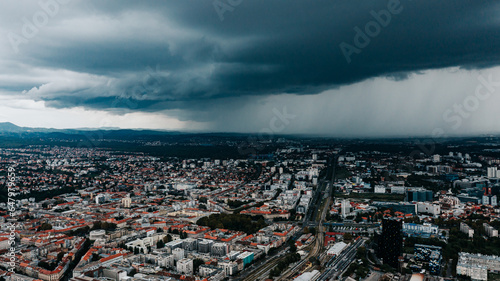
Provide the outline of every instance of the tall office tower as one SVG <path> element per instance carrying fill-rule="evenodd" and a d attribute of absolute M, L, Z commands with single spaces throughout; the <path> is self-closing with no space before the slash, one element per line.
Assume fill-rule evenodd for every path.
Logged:
<path fill-rule="evenodd" d="M 398 259 L 402 254 L 403 235 L 402 230 L 402 221 L 391 219 L 384 219 L 382 223 L 382 233 L 379 237 L 378 246 L 378 256 L 383 259 L 383 263 L 391 266 L 398 269 Z"/>
<path fill-rule="evenodd" d="M 341 210 L 342 218 L 343 218 L 347 217 L 350 213 L 350 207 L 351 207 L 350 203 L 348 199 L 343 199 L 341 205 Z"/>

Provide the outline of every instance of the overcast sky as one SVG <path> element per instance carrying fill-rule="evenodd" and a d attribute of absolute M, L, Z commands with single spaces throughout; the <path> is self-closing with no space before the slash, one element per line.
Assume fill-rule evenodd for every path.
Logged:
<path fill-rule="evenodd" d="M 23 126 L 61 128 L 96 127 L 147 128 L 192 131 L 299 133 L 339 136 L 420 136 L 438 133 L 442 135 L 500 133 L 500 2 L 475 0 L 422 1 L 400 0 L 378 1 L 228 0 L 205 1 L 193 0 L 173 1 L 3 0 L 0 6 L 0 120 Z"/>

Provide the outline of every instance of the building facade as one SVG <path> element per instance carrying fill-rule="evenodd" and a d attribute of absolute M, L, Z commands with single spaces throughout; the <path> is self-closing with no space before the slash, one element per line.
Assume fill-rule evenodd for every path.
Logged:
<path fill-rule="evenodd" d="M 382 232 L 378 239 L 378 254 L 379 258 L 383 259 L 383 263 L 391 266 L 398 269 L 399 262 L 398 260 L 402 253 L 403 236 L 402 227 L 402 222 L 398 220 L 390 219 L 384 219 L 382 222 Z"/>

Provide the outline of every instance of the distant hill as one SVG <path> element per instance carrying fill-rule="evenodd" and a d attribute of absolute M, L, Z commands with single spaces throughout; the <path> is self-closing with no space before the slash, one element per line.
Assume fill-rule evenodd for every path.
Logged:
<path fill-rule="evenodd" d="M 179 132 L 144 129 L 122 129 L 114 127 L 98 128 L 85 128 L 65 129 L 43 128 L 20 127 L 10 122 L 0 122 L 0 135 L 18 136 L 22 135 L 23 136 L 33 135 L 40 136 L 51 134 L 52 135 L 67 136 L 76 135 L 106 137 L 116 137 L 120 138 L 125 137 L 135 137 L 143 135 L 165 135 L 180 134 Z"/>
<path fill-rule="evenodd" d="M 20 127 L 12 123 L 8 122 L 1 122 L 0 125 L 0 132 L 25 132 L 27 128 Z"/>
<path fill-rule="evenodd" d="M 68 130 L 53 129 L 51 128 L 41 128 L 21 127 L 16 125 L 10 122 L 0 122 L 0 134 L 3 133 L 21 133 L 19 134 L 26 133 L 42 133 L 59 132 L 63 132 Z"/>

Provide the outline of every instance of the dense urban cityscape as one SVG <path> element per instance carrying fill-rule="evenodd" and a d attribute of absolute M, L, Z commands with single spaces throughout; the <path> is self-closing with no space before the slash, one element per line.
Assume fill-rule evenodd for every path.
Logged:
<path fill-rule="evenodd" d="M 413 140 L 375 140 L 371 141 L 291 138 L 284 137 L 253 143 L 262 153 L 223 158 L 201 157 L 173 157 L 152 152 L 173 145 L 186 145 L 194 150 L 212 147 L 230 150 L 240 143 L 239 138 L 213 136 L 209 142 L 194 143 L 198 136 L 182 136 L 186 142 L 114 139 L 102 140 L 95 146 L 88 145 L 88 139 L 51 139 L 52 144 L 5 145 L 0 151 L 2 195 L 0 276 L 6 280 L 70 280 L 74 281 L 115 280 L 333 280 L 340 278 L 351 280 L 498 280 L 500 265 L 500 208 L 498 201 L 500 186 L 500 139 L 496 137 L 452 140 L 435 145 L 436 153 L 429 155 L 419 151 Z M 132 143 L 151 152 L 110 149 L 107 143 Z"/>
<path fill-rule="evenodd" d="M 308 1 L 300 0 L 0 0 L 0 281 L 500 281 L 500 1 L 488 0 L 348 0 Z"/>

